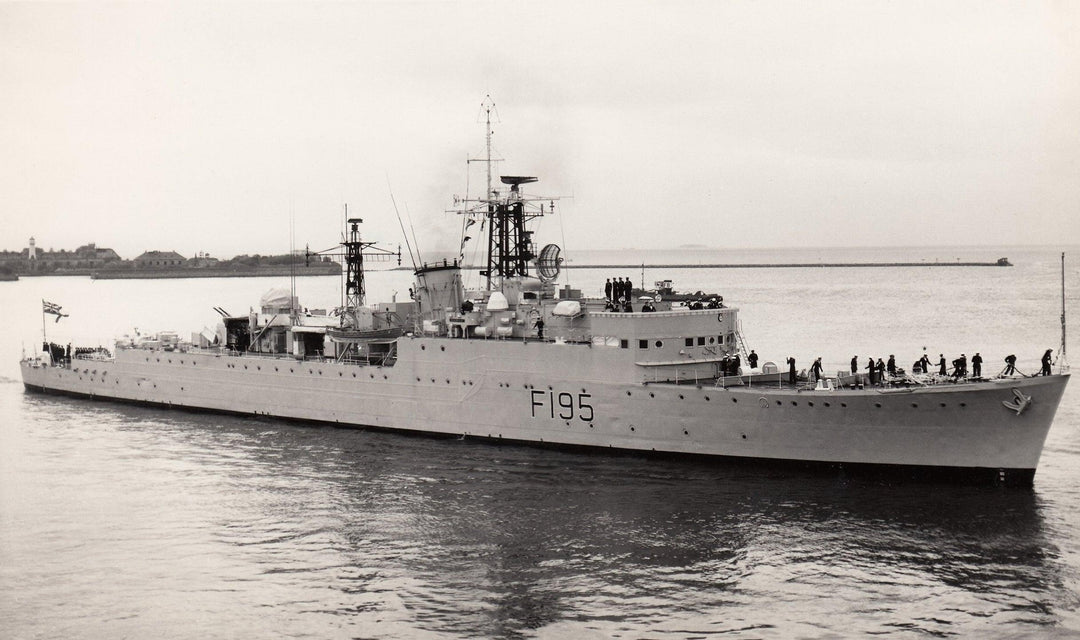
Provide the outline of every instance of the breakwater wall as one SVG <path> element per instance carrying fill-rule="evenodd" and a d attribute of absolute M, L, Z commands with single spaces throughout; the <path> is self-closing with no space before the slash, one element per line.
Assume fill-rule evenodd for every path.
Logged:
<path fill-rule="evenodd" d="M 599 265 L 587 264 L 562 264 L 563 268 L 576 269 L 638 269 L 642 268 L 665 269 L 742 269 L 765 268 L 871 268 L 894 267 L 1009 267 L 1014 266 L 1007 261 L 1003 262 L 899 262 L 877 263 L 749 263 L 734 264 L 728 263 L 694 264 L 603 264 Z"/>
<path fill-rule="evenodd" d="M 883 268 L 906 267 L 1013 267 L 1012 263 L 1003 258 L 994 262 L 925 262 L 839 263 L 690 263 L 584 264 L 563 263 L 561 268 L 582 270 L 597 269 L 640 269 L 644 268 L 655 269 L 745 269 L 768 268 Z M 462 265 L 464 269 L 477 270 L 485 267 L 473 265 Z M 398 267 L 393 270 L 411 270 L 411 267 Z"/>

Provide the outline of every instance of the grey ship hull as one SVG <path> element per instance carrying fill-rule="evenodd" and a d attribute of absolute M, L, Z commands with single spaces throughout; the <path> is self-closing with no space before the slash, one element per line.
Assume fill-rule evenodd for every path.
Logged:
<path fill-rule="evenodd" d="M 540 342 L 409 337 L 398 339 L 398 361 L 388 368 L 280 358 L 122 349 L 109 361 L 73 361 L 71 367 L 51 367 L 29 359 L 20 363 L 24 385 L 30 390 L 175 407 L 407 431 L 548 444 L 774 462 L 839 466 L 846 469 L 909 470 L 975 481 L 1028 485 L 1031 481 L 1069 374 L 896 390 L 811 391 L 765 385 L 729 387 L 619 380 L 608 373 L 621 364 L 602 349 Z M 1023 395 L 1032 399 L 1020 412 L 1007 405 Z"/>

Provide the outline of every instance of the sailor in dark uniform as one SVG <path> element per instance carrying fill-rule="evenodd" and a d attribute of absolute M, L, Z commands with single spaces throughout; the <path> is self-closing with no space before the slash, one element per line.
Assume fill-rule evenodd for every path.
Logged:
<path fill-rule="evenodd" d="M 751 369 L 756 369 L 758 365 L 759 356 L 752 349 L 748 356 L 748 362 Z"/>
<path fill-rule="evenodd" d="M 896 376 L 896 367 L 895 356 L 891 354 L 889 357 L 887 364 L 887 370 L 890 376 Z"/>
<path fill-rule="evenodd" d="M 1047 376 L 1051 375 L 1052 351 L 1051 349 L 1047 349 L 1043 356 L 1041 360 L 1042 366 L 1041 371 L 1041 375 Z"/>
<path fill-rule="evenodd" d="M 608 278 L 604 288 L 605 293 L 605 297 L 608 301 L 612 299 L 612 295 L 613 287 L 612 282 L 610 278 Z"/>
<path fill-rule="evenodd" d="M 732 366 L 732 370 L 734 375 L 739 375 L 741 367 L 741 358 L 740 354 L 736 353 L 733 359 Z"/>
<path fill-rule="evenodd" d="M 947 367 L 946 360 L 943 354 L 940 354 L 939 369 L 939 375 L 943 376 L 947 376 Z"/>
<path fill-rule="evenodd" d="M 796 360 L 792 357 L 787 358 L 787 363 L 789 366 L 789 381 L 792 385 L 796 384 Z"/>
<path fill-rule="evenodd" d="M 973 377 L 977 378 L 981 378 L 981 367 L 983 360 L 978 352 L 971 358 L 972 372 Z"/>
<path fill-rule="evenodd" d="M 869 383 L 872 385 L 876 384 L 877 380 L 876 369 L 876 365 L 873 357 L 870 357 L 867 366 L 869 378 Z"/>
<path fill-rule="evenodd" d="M 1006 367 L 1002 375 L 1014 375 L 1016 371 L 1015 367 L 1016 357 L 1013 353 L 1005 357 Z"/>
<path fill-rule="evenodd" d="M 851 374 L 857 374 L 858 370 L 858 366 L 857 355 L 856 355 L 851 358 L 850 364 Z"/>
<path fill-rule="evenodd" d="M 811 367 L 811 381 L 815 382 L 821 379 L 822 374 L 822 370 L 821 357 L 816 358 Z"/>

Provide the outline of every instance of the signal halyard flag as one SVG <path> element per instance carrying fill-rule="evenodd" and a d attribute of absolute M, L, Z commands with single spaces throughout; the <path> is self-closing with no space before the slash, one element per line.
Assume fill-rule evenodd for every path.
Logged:
<path fill-rule="evenodd" d="M 56 316 L 57 324 L 62 317 L 68 317 L 68 314 L 62 313 L 61 309 L 62 309 L 61 305 L 42 300 L 43 308 L 43 314 L 52 314 Z"/>

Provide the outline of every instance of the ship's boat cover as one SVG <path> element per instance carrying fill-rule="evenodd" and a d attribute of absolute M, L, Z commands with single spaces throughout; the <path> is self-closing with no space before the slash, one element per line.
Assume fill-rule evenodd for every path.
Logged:
<path fill-rule="evenodd" d="M 260 299 L 260 307 L 264 308 L 268 307 L 278 309 L 284 308 L 287 309 L 290 307 L 290 291 L 282 288 L 274 288 L 266 292 Z"/>
<path fill-rule="evenodd" d="M 509 307 L 508 301 L 505 295 L 501 292 L 496 291 L 491 294 L 487 303 L 487 309 L 490 311 L 500 311 L 507 310 Z"/>
<path fill-rule="evenodd" d="M 553 316 L 570 317 L 575 317 L 581 315 L 581 305 L 579 301 L 575 300 L 564 300 L 557 303 L 552 312 Z"/>

